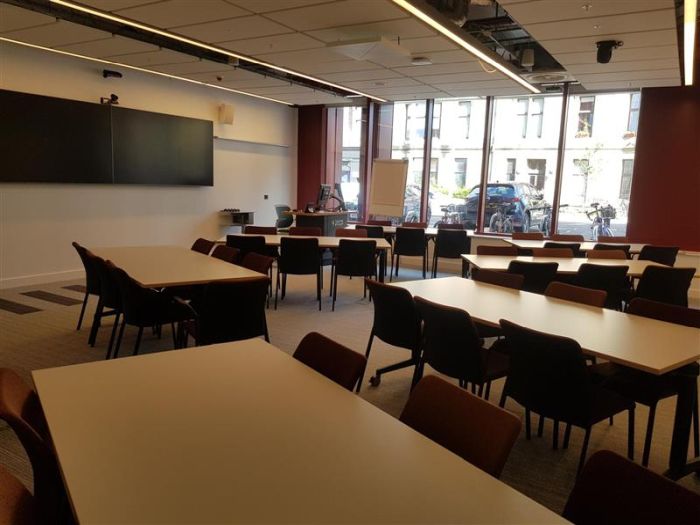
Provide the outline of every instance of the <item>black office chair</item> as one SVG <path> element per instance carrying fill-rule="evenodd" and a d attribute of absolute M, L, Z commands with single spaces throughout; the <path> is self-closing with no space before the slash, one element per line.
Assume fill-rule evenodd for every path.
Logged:
<path fill-rule="evenodd" d="M 356 229 L 366 230 L 368 238 L 385 238 L 384 230 L 381 226 L 363 225 L 356 225 Z"/>
<path fill-rule="evenodd" d="M 585 252 L 580 251 L 580 243 L 554 242 L 545 242 L 544 247 L 546 249 L 570 249 L 572 252 L 574 257 L 585 257 Z"/>
<path fill-rule="evenodd" d="M 447 228 L 445 227 L 454 225 L 442 225 L 443 227 L 438 229 L 433 255 L 432 272 L 433 279 L 437 276 L 439 258 L 460 259 L 462 254 L 469 254 L 471 249 L 470 242 L 467 233 L 463 228 L 459 229 Z"/>
<path fill-rule="evenodd" d="M 409 350 L 412 354 L 409 359 L 378 369 L 374 373 L 369 382 L 373 386 L 379 386 L 383 374 L 408 367 L 418 365 L 420 355 L 421 325 L 412 296 L 407 290 L 365 278 L 365 285 L 369 288 L 370 296 L 374 305 L 374 312 L 373 323 L 366 350 L 365 356 L 368 360 L 375 337 L 390 345 Z M 362 382 L 362 376 L 356 388 L 359 393 Z"/>
<path fill-rule="evenodd" d="M 227 246 L 238 249 L 240 253 L 239 256 L 242 260 L 248 253 L 257 253 L 262 255 L 269 256 L 269 251 L 267 248 L 264 236 L 260 235 L 243 236 L 239 235 L 227 235 Z"/>
<path fill-rule="evenodd" d="M 639 260 L 648 260 L 669 266 L 674 266 L 679 249 L 679 247 L 644 245 L 641 250 L 638 257 Z"/>
<path fill-rule="evenodd" d="M 393 276 L 398 276 L 398 272 L 400 264 L 400 255 L 422 257 L 422 274 L 424 279 L 427 272 L 426 241 L 424 228 L 408 227 L 397 227 L 395 241 L 392 253 L 392 271 L 390 275 L 390 280 L 393 280 Z"/>
<path fill-rule="evenodd" d="M 319 243 L 316 237 L 301 238 L 291 237 L 282 237 L 280 256 L 278 260 L 278 265 L 277 280 L 275 294 L 275 309 L 277 309 L 278 299 L 278 294 L 281 284 L 282 292 L 281 298 L 283 300 L 286 294 L 286 282 L 288 274 L 299 275 L 316 275 L 317 285 L 317 298 L 320 311 L 322 308 L 322 296 L 321 292 L 322 284 L 322 276 L 321 255 L 319 251 Z"/>
<path fill-rule="evenodd" d="M 93 259 L 92 263 L 97 270 L 99 277 L 101 291 L 100 296 L 100 301 L 95 312 L 90 338 L 90 345 L 94 346 L 97 334 L 102 318 L 108 316 L 114 316 L 114 322 L 109 341 L 105 358 L 108 359 L 112 351 L 115 339 L 115 337 L 122 313 L 122 304 L 120 286 L 112 270 L 114 266 L 111 262 L 89 253 L 89 257 Z"/>
<path fill-rule="evenodd" d="M 577 342 L 571 339 L 547 334 L 529 329 L 501 319 L 500 324 L 510 348 L 510 367 L 499 404 L 503 408 L 509 396 L 525 408 L 526 428 L 526 438 L 531 439 L 530 411 L 554 420 L 553 446 L 557 449 L 559 421 L 567 424 L 562 446 L 567 449 L 572 425 L 586 429 L 578 469 L 583 467 L 590 437 L 591 426 L 623 411 L 629 412 L 628 442 L 628 457 L 633 460 L 634 448 L 634 402 L 593 382 L 589 373 L 581 348 Z"/>
<path fill-rule="evenodd" d="M 85 286 L 85 293 L 76 330 L 80 330 L 84 316 L 89 296 L 94 295 L 99 297 L 100 291 L 99 277 L 96 269 L 86 254 L 87 249 L 76 242 L 72 242 L 72 246 L 74 247 L 78 254 L 84 267 L 86 279 Z"/>
<path fill-rule="evenodd" d="M 287 229 L 292 225 L 294 218 L 291 213 L 291 207 L 287 205 L 277 204 L 274 206 L 277 217 L 276 221 L 275 226 L 278 231 L 282 230 L 283 231 Z"/>
<path fill-rule="evenodd" d="M 621 309 L 621 300 L 627 288 L 627 274 L 629 267 L 625 265 L 607 266 L 585 263 L 580 266 L 573 280 L 574 285 L 587 288 L 606 291 L 607 295 L 604 307 L 619 310 Z"/>
<path fill-rule="evenodd" d="M 471 382 L 473 392 L 488 399 L 490 392 L 491 381 L 507 376 L 508 368 L 508 357 L 503 354 L 483 347 L 483 343 L 469 314 L 463 310 L 435 303 L 416 296 L 415 303 L 420 317 L 423 321 L 422 355 L 413 380 L 413 386 L 420 380 L 426 363 L 438 372 L 458 380 L 461 387 L 465 387 Z M 484 394 L 484 384 L 486 389 Z"/>
<path fill-rule="evenodd" d="M 509 263 L 508 272 L 522 275 L 524 278 L 522 290 L 534 293 L 543 294 L 548 285 L 557 278 L 558 263 L 551 263 L 527 262 L 514 260 Z"/>
<path fill-rule="evenodd" d="M 688 307 L 688 292 L 695 273 L 695 268 L 678 268 L 654 266 L 648 266 L 644 271 L 638 283 L 633 296 L 685 307 Z"/>
<path fill-rule="evenodd" d="M 612 244 L 598 243 L 594 245 L 594 250 L 621 250 L 625 252 L 627 259 L 631 259 L 631 252 L 630 254 L 631 247 L 630 245 L 616 244 Z"/>
<path fill-rule="evenodd" d="M 376 251 L 376 241 L 372 240 L 356 240 L 340 239 L 338 249 L 336 250 L 334 262 L 332 269 L 331 287 L 332 289 L 332 310 L 334 312 L 337 295 L 338 281 L 338 275 L 364 277 L 377 276 Z M 363 297 L 366 297 L 366 285 L 363 286 Z"/>
<path fill-rule="evenodd" d="M 471 278 L 475 281 L 504 287 L 516 290 L 521 290 L 524 280 L 524 276 L 520 274 L 496 271 L 486 270 L 478 268 L 473 268 L 471 272 Z M 500 326 L 494 326 L 474 321 L 478 334 L 482 338 L 502 337 Z M 501 351 L 501 345 L 494 343 L 493 349 Z"/>

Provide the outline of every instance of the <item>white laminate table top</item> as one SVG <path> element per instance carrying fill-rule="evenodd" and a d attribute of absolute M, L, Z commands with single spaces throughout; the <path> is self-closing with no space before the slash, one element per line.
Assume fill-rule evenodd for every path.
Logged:
<path fill-rule="evenodd" d="M 577 274 L 579 267 L 583 264 L 589 264 L 607 266 L 628 266 L 627 276 L 632 277 L 640 277 L 644 271 L 648 266 L 665 266 L 652 261 L 634 259 L 630 260 L 596 259 L 587 259 L 578 257 L 566 258 L 519 256 L 477 255 L 464 254 L 461 257 L 476 267 L 488 270 L 499 271 L 506 271 L 511 261 L 519 261 L 531 263 L 549 263 L 554 262 L 558 263 L 558 273 L 565 274 Z"/>
<path fill-rule="evenodd" d="M 144 524 L 297 523 L 314 524 L 407 523 L 541 524 L 566 522 L 559 516 L 404 425 L 404 424 L 260 339 L 34 371 L 33 376 L 44 409 L 73 507 L 80 523 Z"/>
<path fill-rule="evenodd" d="M 90 248 L 90 251 L 106 260 L 110 260 L 117 266 L 125 271 L 143 286 L 156 288 L 171 286 L 202 284 L 217 281 L 230 281 L 267 277 L 262 274 L 180 246 L 132 246 L 130 247 L 102 247 Z"/>
<path fill-rule="evenodd" d="M 645 244 L 641 243 L 626 243 L 600 242 L 586 241 L 584 242 L 568 241 L 536 240 L 522 239 L 515 240 L 511 238 L 501 238 L 505 242 L 522 249 L 544 248 L 546 243 L 549 244 L 555 244 L 559 243 L 564 244 L 580 244 L 579 250 L 586 251 L 593 250 L 596 244 L 616 245 L 625 246 L 630 245 L 630 253 L 634 254 L 639 253 Z"/>
<path fill-rule="evenodd" d="M 602 308 L 593 307 L 536 294 L 478 282 L 458 277 L 443 278 L 397 283 L 392 284 L 406 289 L 415 297 L 419 296 L 437 303 L 466 310 L 474 320 L 496 326 L 501 318 L 535 330 L 575 339 L 585 351 L 611 361 L 654 374 L 660 375 L 700 359 L 700 329 L 673 324 Z"/>
<path fill-rule="evenodd" d="M 261 236 L 265 237 L 266 246 L 280 246 L 282 238 L 317 238 L 319 243 L 319 248 L 337 248 L 341 239 L 356 241 L 376 241 L 376 248 L 379 250 L 387 250 L 390 248 L 390 244 L 385 239 L 373 238 L 342 237 L 326 236 L 303 236 L 281 235 L 241 234 L 230 234 L 236 236 Z"/>

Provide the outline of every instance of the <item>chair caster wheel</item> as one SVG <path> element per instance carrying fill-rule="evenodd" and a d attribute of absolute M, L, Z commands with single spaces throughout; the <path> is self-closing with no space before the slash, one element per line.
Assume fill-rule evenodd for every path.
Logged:
<path fill-rule="evenodd" d="M 380 385 L 381 381 L 381 377 L 379 376 L 372 376 L 369 380 L 370 385 L 376 387 Z"/>

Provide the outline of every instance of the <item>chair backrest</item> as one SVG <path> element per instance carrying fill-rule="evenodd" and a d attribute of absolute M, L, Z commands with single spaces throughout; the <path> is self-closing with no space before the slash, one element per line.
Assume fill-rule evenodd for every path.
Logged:
<path fill-rule="evenodd" d="M 452 224 L 450 223 L 438 223 L 437 226 L 438 230 L 444 229 L 459 230 L 464 230 L 465 228 L 463 224 L 457 223 Z"/>
<path fill-rule="evenodd" d="M 428 227 L 428 224 L 425 222 L 402 222 L 402 227 L 407 228 L 419 228 L 424 229 Z"/>
<path fill-rule="evenodd" d="M 394 246 L 394 253 L 399 255 L 416 256 L 422 256 L 425 252 L 425 232 L 423 228 L 411 227 L 398 227 L 396 230 L 396 236 Z"/>
<path fill-rule="evenodd" d="M 241 235 L 227 235 L 227 246 L 235 248 L 239 250 L 239 257 L 244 257 L 249 253 L 254 252 L 252 253 L 266 254 L 267 249 L 266 244 L 265 237 L 260 235 L 243 236 Z"/>
<path fill-rule="evenodd" d="M 220 244 L 217 244 L 211 254 L 212 257 L 234 264 L 238 263 L 240 256 L 240 250 L 236 248 Z"/>
<path fill-rule="evenodd" d="M 300 227 L 296 226 L 289 229 L 289 234 L 299 236 L 313 236 L 317 237 L 322 236 L 322 229 L 319 227 Z"/>
<path fill-rule="evenodd" d="M 376 268 L 375 254 L 376 252 L 376 241 L 372 240 L 356 240 L 340 239 L 338 249 L 336 253 L 336 272 L 338 275 L 355 276 L 371 276 L 375 274 Z"/>
<path fill-rule="evenodd" d="M 415 387 L 399 419 L 415 430 L 493 476 L 499 477 L 521 429 L 521 423 L 518 417 L 434 375 L 425 376 Z"/>
<path fill-rule="evenodd" d="M 275 208 L 277 218 L 275 226 L 277 228 L 288 228 L 293 222 L 294 218 L 289 212 L 291 211 L 291 207 L 287 205 L 277 204 L 276 203 Z"/>
<path fill-rule="evenodd" d="M 374 225 L 376 226 L 368 225 L 358 225 L 355 229 L 366 231 L 367 237 L 370 238 L 384 238 L 385 236 L 384 231 L 382 226 Z"/>
<path fill-rule="evenodd" d="M 607 292 L 602 290 L 592 289 L 561 282 L 553 281 L 547 287 L 544 294 L 546 296 L 602 308 L 605 304 L 607 296 Z"/>
<path fill-rule="evenodd" d="M 363 238 L 368 238 L 367 230 L 360 228 L 356 229 L 346 228 L 337 228 L 335 231 L 335 236 L 338 237 Z"/>
<path fill-rule="evenodd" d="M 570 249 L 573 257 L 583 257 L 584 255 L 580 248 L 580 243 L 576 242 L 569 243 L 561 242 L 545 242 L 544 249 Z"/>
<path fill-rule="evenodd" d="M 541 232 L 512 232 L 512 240 L 544 240 L 544 234 Z"/>
<path fill-rule="evenodd" d="M 481 352 L 482 344 L 470 315 L 466 311 L 432 302 L 420 297 L 415 297 L 416 307 L 420 317 L 423 321 L 423 357 L 430 366 L 437 371 L 448 376 L 465 380 L 469 382 L 482 383 L 484 379 L 485 367 Z"/>
<path fill-rule="evenodd" d="M 15 525 L 36 525 L 38 523 L 34 499 L 32 495 L 20 481 L 7 470 L 0 465 L 0 523 Z"/>
<path fill-rule="evenodd" d="M 648 266 L 644 271 L 638 283 L 635 295 L 638 297 L 685 307 L 688 307 L 688 292 L 696 270 L 695 268 L 676 268 L 656 266 Z"/>
<path fill-rule="evenodd" d="M 202 238 L 198 238 L 193 244 L 191 248 L 192 251 L 195 251 L 203 254 L 208 255 L 214 246 L 215 242 Z"/>
<path fill-rule="evenodd" d="M 679 249 L 679 247 L 646 245 L 642 247 L 638 257 L 639 260 L 649 260 L 669 266 L 674 266 Z"/>
<path fill-rule="evenodd" d="M 533 257 L 549 257 L 570 258 L 574 258 L 574 252 L 569 248 L 558 248 L 547 247 L 543 248 L 532 248 L 532 253 Z"/>
<path fill-rule="evenodd" d="M 267 275 L 270 271 L 275 259 L 270 257 L 253 252 L 250 252 L 244 257 L 240 264 L 244 267 L 253 271 Z"/>
<path fill-rule="evenodd" d="M 247 234 L 268 235 L 277 235 L 277 228 L 274 226 L 269 227 L 267 226 L 258 226 L 246 225 L 244 229 L 243 233 Z"/>
<path fill-rule="evenodd" d="M 625 236 L 609 236 L 599 235 L 598 237 L 598 241 L 605 243 L 605 242 L 612 243 L 627 243 L 629 239 Z"/>
<path fill-rule="evenodd" d="M 517 256 L 518 252 L 517 247 L 511 245 L 505 246 L 478 245 L 476 248 L 476 255 L 487 255 L 510 256 Z"/>
<path fill-rule="evenodd" d="M 631 258 L 630 249 L 631 251 L 631 245 L 615 244 L 596 243 L 594 246 L 594 250 L 622 250 L 626 254 L 626 258 L 629 259 Z"/>
<path fill-rule="evenodd" d="M 121 307 L 126 323 L 138 326 L 146 326 L 158 324 L 160 319 L 171 307 L 173 300 L 169 294 L 143 287 L 122 269 L 117 267 L 109 261 L 106 262 L 107 267 L 111 273 L 112 279 L 119 284 L 119 290 L 121 301 Z"/>
<path fill-rule="evenodd" d="M 621 295 L 626 286 L 627 274 L 629 267 L 625 265 L 607 266 L 585 263 L 580 266 L 573 280 L 573 284 L 580 287 L 599 290 L 603 290 L 608 294 L 605 303 L 606 308 L 620 309 Z"/>
<path fill-rule="evenodd" d="M 471 250 L 470 241 L 466 231 L 463 229 L 438 229 L 435 246 L 435 252 L 437 257 L 454 258 L 460 258 L 460 254 L 468 254 Z"/>
<path fill-rule="evenodd" d="M 546 417 L 574 423 L 585 420 L 591 408 L 591 384 L 585 360 L 579 344 L 572 339 L 555 336 L 528 329 L 501 319 L 500 324 L 510 349 L 509 371 L 504 388 L 509 396 L 521 404 Z"/>
<path fill-rule="evenodd" d="M 637 297 L 632 299 L 626 313 L 696 328 L 700 328 L 700 310 L 671 304 L 664 303 L 647 299 Z"/>
<path fill-rule="evenodd" d="M 421 325 L 412 295 L 405 289 L 385 284 L 369 279 L 364 279 L 373 301 L 374 311 L 372 334 L 388 344 L 399 347 L 409 349 L 417 353 L 420 342 L 421 332 Z"/>
<path fill-rule="evenodd" d="M 32 466 L 34 482 L 34 494 L 38 503 L 45 511 L 49 511 L 56 503 L 61 484 L 57 466 L 50 439 L 48 428 L 39 399 L 35 391 L 12 370 L 7 368 L 0 368 L 0 419 L 4 420 L 14 431 L 26 452 Z"/>
<path fill-rule="evenodd" d="M 627 260 L 627 254 L 622 250 L 609 250 L 605 249 L 599 250 L 595 249 L 593 250 L 589 250 L 585 253 L 588 259 L 608 259 Z"/>
<path fill-rule="evenodd" d="M 558 263 L 548 263 L 526 262 L 514 260 L 509 263 L 508 272 L 522 275 L 524 279 L 522 290 L 535 293 L 543 293 L 549 283 L 556 278 L 558 267 Z"/>
<path fill-rule="evenodd" d="M 86 279 L 86 287 L 87 293 L 98 295 L 100 294 L 100 289 L 99 276 L 93 263 L 89 258 L 87 249 L 76 242 L 72 242 L 72 244 L 79 256 L 84 267 Z"/>
<path fill-rule="evenodd" d="M 569 497 L 563 512 L 563 517 L 577 525 L 591 525 L 632 523 L 639 524 L 684 523 L 697 523 L 700 515 L 700 494 L 690 490 L 669 479 L 608 450 L 601 450 L 592 455 L 583 468 Z"/>
<path fill-rule="evenodd" d="M 550 238 L 554 241 L 562 241 L 583 242 L 585 240 L 583 235 L 573 234 L 553 234 Z"/>
<path fill-rule="evenodd" d="M 111 308 L 120 310 L 122 306 L 120 286 L 111 269 L 114 265 L 110 262 L 103 259 L 95 255 L 88 251 L 88 256 L 91 260 L 91 264 L 95 267 L 98 273 L 100 282 L 100 297 L 102 304 L 105 308 Z"/>
<path fill-rule="evenodd" d="M 368 225 L 385 226 L 392 226 L 392 221 L 390 220 L 369 220 L 365 223 Z"/>
<path fill-rule="evenodd" d="M 315 237 L 304 238 L 282 237 L 280 256 L 278 260 L 278 271 L 282 273 L 288 273 L 301 275 L 308 274 L 316 274 L 319 270 L 321 262 L 318 239 Z"/>
<path fill-rule="evenodd" d="M 267 328 L 265 312 L 266 297 L 269 281 L 268 277 L 254 279 L 228 282 L 214 282 L 206 285 L 200 298 L 191 304 L 197 313 L 197 341 L 199 345 L 211 344 L 242 340 L 267 335 Z"/>
<path fill-rule="evenodd" d="M 472 279 L 476 281 L 496 285 L 519 290 L 523 288 L 524 276 L 520 274 L 488 270 L 477 268 L 473 268 L 471 274 Z"/>
<path fill-rule="evenodd" d="M 367 361 L 364 356 L 316 332 L 311 332 L 302 339 L 294 353 L 293 357 L 326 377 L 347 389 L 352 391 L 360 378 L 363 374 Z"/>

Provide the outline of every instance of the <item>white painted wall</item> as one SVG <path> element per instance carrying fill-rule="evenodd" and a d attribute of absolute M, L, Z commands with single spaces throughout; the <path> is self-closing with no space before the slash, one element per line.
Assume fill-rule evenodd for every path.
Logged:
<path fill-rule="evenodd" d="M 221 208 L 230 207 L 256 211 L 255 224 L 270 225 L 275 221 L 274 203 L 293 203 L 296 193 L 296 150 L 297 116 L 295 108 L 126 69 L 122 79 L 103 79 L 101 64 L 3 43 L 0 47 L 0 88 L 97 103 L 100 97 L 116 92 L 123 107 L 212 120 L 215 135 L 252 142 L 214 141 L 214 187 L 112 186 L 65 184 L 0 184 L 0 288 L 79 277 L 82 273 L 81 264 L 70 243 L 75 240 L 87 246 L 175 244 L 188 247 L 196 237 L 217 238 L 227 233 L 226 217 L 218 213 Z M 216 124 L 218 106 L 223 102 L 235 105 L 234 125 Z"/>

